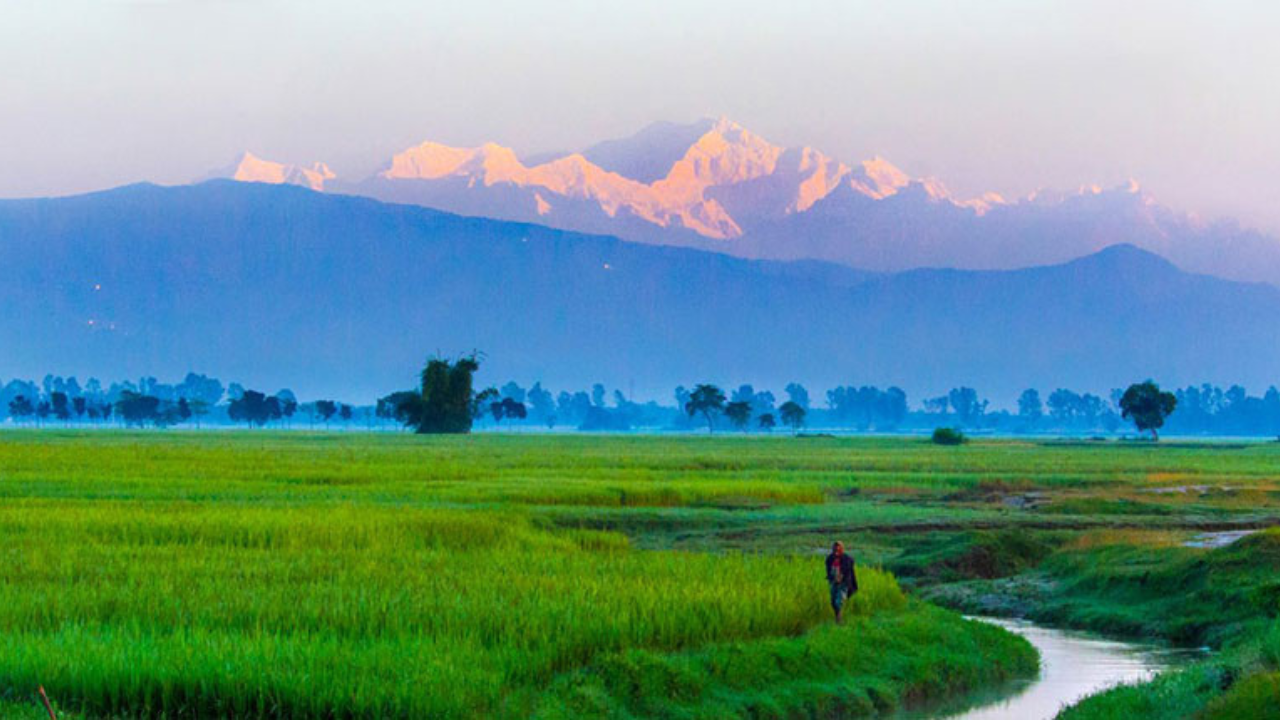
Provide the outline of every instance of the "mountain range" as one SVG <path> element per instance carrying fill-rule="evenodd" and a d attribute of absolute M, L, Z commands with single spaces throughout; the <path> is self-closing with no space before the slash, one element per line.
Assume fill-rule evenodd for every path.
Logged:
<path fill-rule="evenodd" d="M 923 269 L 874 273 L 831 262 L 754 260 L 701 250 L 623 241 L 524 223 L 471 217 L 329 192 L 322 192 L 285 184 L 214 181 L 168 188 L 144 184 L 67 198 L 0 201 L 0 376 L 178 377 L 192 369 L 269 390 L 287 386 L 309 397 L 324 393 L 356 401 L 411 385 L 425 356 L 484 351 L 483 382 L 540 380 L 554 388 L 578 388 L 595 381 L 665 399 L 676 384 L 749 382 L 775 388 L 796 379 L 816 390 L 838 384 L 900 384 L 916 398 L 964 383 L 1007 403 L 1025 386 L 1102 391 L 1151 376 L 1167 384 L 1212 382 L 1263 387 L 1276 382 L 1274 359 L 1280 354 L 1280 290 L 1268 284 L 1245 283 L 1192 274 L 1145 250 L 1122 244 L 1065 263 L 1014 270 Z M 659 172 L 657 163 L 626 168 L 644 178 Z"/>
<path fill-rule="evenodd" d="M 566 230 L 609 235 L 632 241 L 705 249 L 753 259 L 818 259 L 876 271 L 898 271 L 915 268 L 1010 269 L 1062 262 L 1123 242 L 1157 253 L 1187 269 L 1231 279 L 1280 283 L 1280 240 L 1227 221 L 1208 223 L 1160 205 L 1134 182 L 1115 188 L 1084 187 L 1069 193 L 1041 191 L 1012 201 L 992 192 L 973 198 L 958 198 L 935 178 L 913 177 L 881 157 L 847 164 L 810 147 L 786 148 L 772 143 L 727 118 L 686 124 L 656 123 L 627 138 L 600 143 L 580 151 L 520 158 L 514 150 L 491 142 L 465 149 L 428 141 L 396 153 L 371 178 L 340 179 L 323 163 L 301 166 L 265 161 L 248 153 L 215 176 L 244 181 L 296 184 L 327 193 L 356 195 L 481 217 L 535 223 Z"/>

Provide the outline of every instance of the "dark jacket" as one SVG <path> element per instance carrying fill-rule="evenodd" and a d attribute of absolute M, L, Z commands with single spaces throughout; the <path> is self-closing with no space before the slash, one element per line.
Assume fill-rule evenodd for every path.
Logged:
<path fill-rule="evenodd" d="M 858 590 L 856 575 L 855 564 L 852 556 L 846 552 L 838 558 L 841 582 L 850 596 Z M 828 583 L 835 583 L 837 556 L 832 553 L 827 556 L 825 564 Z"/>

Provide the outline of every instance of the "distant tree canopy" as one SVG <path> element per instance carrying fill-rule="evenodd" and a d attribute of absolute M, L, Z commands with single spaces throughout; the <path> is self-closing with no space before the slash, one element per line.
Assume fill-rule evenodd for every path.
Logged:
<path fill-rule="evenodd" d="M 159 415 L 160 400 L 156 397 L 127 390 L 121 393 L 119 399 L 115 404 L 115 409 L 117 413 L 128 425 L 139 426 L 149 422 L 154 422 Z"/>
<path fill-rule="evenodd" d="M 270 421 L 280 419 L 283 414 L 280 400 L 274 396 L 267 397 L 263 392 L 251 390 L 245 390 L 238 398 L 231 401 L 228 408 L 228 417 L 234 421 L 242 421 L 251 426 L 261 427 Z"/>
<path fill-rule="evenodd" d="M 479 360 L 473 355 L 452 362 L 441 358 L 432 358 L 428 360 L 421 374 L 421 389 L 419 394 L 401 406 L 408 425 L 412 426 L 416 432 L 424 434 L 462 434 L 469 433 L 477 413 L 486 409 L 483 403 L 498 395 L 496 390 L 488 389 L 483 399 L 473 391 L 473 378 L 479 367 Z"/>
<path fill-rule="evenodd" d="M 714 418 L 725 410 L 726 397 L 724 391 L 712 384 L 698 384 L 689 395 L 684 407 L 685 412 L 691 417 L 702 415 L 707 423 L 709 432 L 714 432 Z"/>
<path fill-rule="evenodd" d="M 1158 385 L 1150 380 L 1141 383 L 1133 384 L 1125 391 L 1118 403 L 1124 418 L 1132 420 L 1139 431 L 1151 431 L 1153 440 L 1158 440 L 1158 429 L 1164 426 L 1165 419 L 1176 409 L 1177 399 L 1173 393 L 1161 391 Z"/>
<path fill-rule="evenodd" d="M 326 425 L 334 416 L 338 411 L 338 406 L 336 402 L 331 400 L 317 400 L 314 405 L 316 412 L 321 418 Z"/>
<path fill-rule="evenodd" d="M 792 428 L 794 433 L 804 426 L 807 413 L 807 409 L 792 399 L 779 406 L 779 412 L 782 422 Z"/>
<path fill-rule="evenodd" d="M 864 430 L 874 427 L 881 430 L 891 430 L 901 424 L 908 414 L 908 405 L 906 393 L 895 386 L 883 391 L 873 386 L 842 386 L 834 388 L 826 393 L 828 405 L 835 417 Z"/>
<path fill-rule="evenodd" d="M 724 407 L 724 414 L 734 426 L 740 430 L 746 430 L 752 416 L 752 406 L 750 402 L 742 400 L 730 402 Z"/>
<path fill-rule="evenodd" d="M 509 418 L 515 420 L 522 420 L 526 418 L 528 414 L 526 405 L 509 396 L 497 401 L 490 402 L 489 408 L 495 422 L 499 422 L 504 418 Z"/>
<path fill-rule="evenodd" d="M 1038 391 L 1034 389 L 1026 389 L 1019 397 L 1017 402 L 1018 408 L 1018 415 L 1029 423 L 1033 424 L 1039 421 L 1043 416 L 1043 405 Z"/>

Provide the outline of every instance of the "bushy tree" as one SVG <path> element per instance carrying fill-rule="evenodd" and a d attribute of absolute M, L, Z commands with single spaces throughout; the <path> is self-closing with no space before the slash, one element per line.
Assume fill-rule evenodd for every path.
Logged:
<path fill-rule="evenodd" d="M 35 407 L 31 399 L 24 395 L 17 395 L 14 399 L 9 402 L 9 414 L 17 421 L 26 418 L 32 417 L 35 413 Z"/>
<path fill-rule="evenodd" d="M 1025 421 L 1028 425 L 1034 425 L 1039 422 L 1043 415 L 1043 405 L 1038 391 L 1030 388 L 1023 391 L 1017 401 L 1019 417 Z"/>
<path fill-rule="evenodd" d="M 690 394 L 684 408 L 685 412 L 691 417 L 702 415 L 707 424 L 709 433 L 714 432 L 714 418 L 725 410 L 726 397 L 724 391 L 712 384 L 698 384 Z"/>
<path fill-rule="evenodd" d="M 126 424 L 132 426 L 139 426 L 149 422 L 154 423 L 159 417 L 160 401 L 157 397 L 136 392 L 124 390 L 115 404 L 115 411 Z"/>
<path fill-rule="evenodd" d="M 810 395 L 804 386 L 796 382 L 792 382 L 787 385 L 784 390 L 788 396 L 788 400 L 806 410 L 810 407 Z"/>
<path fill-rule="evenodd" d="M 790 400 L 780 405 L 779 412 L 782 422 L 791 427 L 794 433 L 804 426 L 807 413 L 806 408 L 802 406 L 794 400 Z"/>
<path fill-rule="evenodd" d="M 254 426 L 261 427 L 271 420 L 281 418 L 280 404 L 277 398 L 273 396 L 269 397 L 261 392 L 253 390 L 245 390 L 240 396 L 229 403 L 228 410 L 228 417 L 232 420 L 238 422 L 244 422 L 251 427 Z"/>
<path fill-rule="evenodd" d="M 338 413 L 338 406 L 336 402 L 331 400 L 318 400 L 314 403 L 316 412 L 321 418 L 327 429 L 329 421 Z"/>
<path fill-rule="evenodd" d="M 750 401 L 744 400 L 736 400 L 725 405 L 723 412 L 724 414 L 734 426 L 740 430 L 745 431 L 749 423 L 752 416 L 752 406 Z M 754 398 L 754 391 L 750 394 Z"/>
<path fill-rule="evenodd" d="M 484 407 L 483 403 L 497 395 L 496 390 L 490 389 L 484 393 L 475 393 L 473 389 L 473 379 L 480 366 L 476 356 L 472 355 L 452 362 L 442 358 L 432 358 L 428 360 L 421 374 L 421 389 L 419 394 L 405 406 L 408 423 L 420 434 L 450 434 L 469 433 L 477 412 Z M 481 397 L 491 391 L 489 397 Z"/>
<path fill-rule="evenodd" d="M 1132 420 L 1139 431 L 1151 431 L 1153 440 L 1158 441 L 1158 429 L 1164 426 L 1165 419 L 1177 408 L 1177 398 L 1173 393 L 1161 391 L 1158 385 L 1150 380 L 1141 383 L 1133 384 L 1125 391 L 1119 402 L 1123 417 Z"/>

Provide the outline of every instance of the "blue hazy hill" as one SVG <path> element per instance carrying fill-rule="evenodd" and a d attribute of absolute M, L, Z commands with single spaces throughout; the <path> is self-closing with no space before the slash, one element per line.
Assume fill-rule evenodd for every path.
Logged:
<path fill-rule="evenodd" d="M 892 274 L 866 273 L 829 263 L 753 261 L 703 251 L 641 244 L 280 186 L 215 181 L 172 188 L 138 185 L 69 198 L 0 201 L 0 377 L 39 377 L 48 372 L 105 378 L 180 375 L 192 369 L 271 390 L 288 385 L 303 393 L 363 399 L 411 384 L 426 354 L 487 353 L 482 380 L 541 380 L 554 388 L 599 382 L 665 398 L 674 386 L 706 380 L 777 387 L 796 379 L 818 389 L 837 384 L 899 384 L 915 396 L 967 383 L 1001 400 L 1028 386 L 1104 390 L 1148 375 L 1169 384 L 1207 381 L 1265 386 L 1280 380 L 1280 289 L 1189 274 L 1148 252 L 1121 245 L 1064 264 L 1010 271 L 916 270 Z"/>

